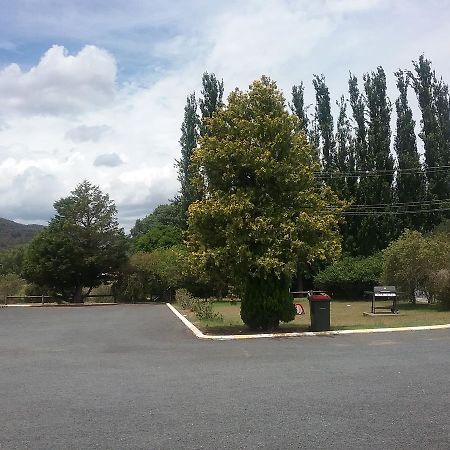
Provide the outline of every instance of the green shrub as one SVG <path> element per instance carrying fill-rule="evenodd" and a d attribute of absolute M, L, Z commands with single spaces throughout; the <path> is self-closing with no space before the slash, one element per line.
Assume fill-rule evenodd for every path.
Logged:
<path fill-rule="evenodd" d="M 446 269 L 442 269 L 437 272 L 433 273 L 430 277 L 430 283 L 432 287 L 435 296 L 437 300 L 445 310 L 450 310 L 450 270 Z"/>
<path fill-rule="evenodd" d="M 215 313 L 213 309 L 213 303 L 214 299 L 202 299 L 194 298 L 186 289 L 182 288 L 176 290 L 175 297 L 176 302 L 182 309 L 191 311 L 195 314 L 198 319 L 203 320 L 209 320 L 213 319 L 216 320 L 223 321 L 223 317 L 220 313 Z"/>
<path fill-rule="evenodd" d="M 13 273 L 7 273 L 9 274 L 0 275 L 0 296 L 3 297 L 9 295 L 21 295 L 24 293 L 26 286 L 26 281 L 21 278 L 17 274 Z"/>
<path fill-rule="evenodd" d="M 223 321 L 223 317 L 220 313 L 215 313 L 213 309 L 213 305 L 211 301 L 200 299 L 195 299 L 192 304 L 191 309 L 199 320 L 216 320 Z"/>
<path fill-rule="evenodd" d="M 183 288 L 175 290 L 175 300 L 178 305 L 183 309 L 187 310 L 191 310 L 194 300 L 193 296 L 190 293 L 190 292 Z"/>
<path fill-rule="evenodd" d="M 364 291 L 372 291 L 374 286 L 378 284 L 382 273 L 382 254 L 377 254 L 366 258 L 359 257 L 343 257 L 320 272 L 314 279 L 314 284 L 317 289 L 322 289 L 328 292 L 332 297 L 339 298 L 362 298 L 364 295 Z"/>
<path fill-rule="evenodd" d="M 383 253 L 383 281 L 387 284 L 392 284 L 407 295 L 411 302 L 415 302 L 414 290 L 422 290 L 426 292 L 430 301 L 439 300 L 445 291 L 445 271 L 450 265 L 450 254 L 449 235 L 442 233 L 426 236 L 417 231 L 406 230 L 397 240 L 391 243 Z"/>
<path fill-rule="evenodd" d="M 254 330 L 270 330 L 277 329 L 280 321 L 284 322 L 288 322 L 295 319 L 295 310 L 289 290 L 290 280 L 286 277 L 279 279 L 274 275 L 265 278 L 261 277 L 249 278 L 244 286 L 241 299 L 241 318 L 245 324 Z"/>

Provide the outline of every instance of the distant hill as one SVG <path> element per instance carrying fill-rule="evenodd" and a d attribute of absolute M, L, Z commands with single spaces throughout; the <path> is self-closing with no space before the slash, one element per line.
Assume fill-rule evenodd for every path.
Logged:
<path fill-rule="evenodd" d="M 0 218 L 0 251 L 4 250 L 28 243 L 33 239 L 36 234 L 45 228 L 44 226 L 35 224 L 29 225 L 20 224 L 10 220 Z"/>

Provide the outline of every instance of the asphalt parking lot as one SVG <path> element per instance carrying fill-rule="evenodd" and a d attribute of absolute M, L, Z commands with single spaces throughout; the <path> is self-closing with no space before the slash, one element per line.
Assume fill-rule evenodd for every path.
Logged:
<path fill-rule="evenodd" d="M 387 449 L 449 449 L 450 444 L 450 330 L 325 337 L 237 341 L 202 341 L 195 338 L 165 305 L 132 305 L 88 308 L 0 308 L 0 449 Z"/>

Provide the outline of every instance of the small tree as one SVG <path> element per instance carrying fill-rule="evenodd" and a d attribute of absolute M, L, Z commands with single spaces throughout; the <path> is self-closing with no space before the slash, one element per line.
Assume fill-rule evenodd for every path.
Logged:
<path fill-rule="evenodd" d="M 281 320 L 287 322 L 294 319 L 295 311 L 289 291 L 292 276 L 295 271 L 298 256 L 306 263 L 335 258 L 339 253 L 338 220 L 329 205 L 338 205 L 338 199 L 329 189 L 316 186 L 313 173 L 318 167 L 313 150 L 308 144 L 304 133 L 300 131 L 298 118 L 287 112 L 283 95 L 269 78 L 265 77 L 251 85 L 248 92 L 235 91 L 230 94 L 227 106 L 218 111 L 208 122 L 209 133 L 203 137 L 193 156 L 193 164 L 196 168 L 197 182 L 206 196 L 190 206 L 188 217 L 188 240 L 198 265 L 232 276 L 240 289 L 242 321 L 252 328 L 276 328 Z"/>
<path fill-rule="evenodd" d="M 82 302 L 91 289 L 112 280 L 126 260 L 126 242 L 123 229 L 119 228 L 116 216 L 116 207 L 107 194 L 103 194 L 98 187 L 84 180 L 70 195 L 55 202 L 56 214 L 44 231 L 34 239 L 27 250 L 24 265 L 24 275 L 27 280 L 42 286 L 47 286 L 55 292 L 76 303 Z M 83 287 L 89 288 L 87 293 L 83 294 Z"/>
<path fill-rule="evenodd" d="M 439 234 L 435 236 L 425 236 L 417 231 L 406 230 L 397 240 L 391 243 L 383 253 L 383 279 L 386 284 L 394 284 L 407 294 L 408 298 L 414 303 L 415 299 L 414 290 L 424 290 L 428 293 L 430 300 L 433 299 L 434 291 L 432 279 L 434 275 L 442 269 L 447 269 L 450 261 L 449 254 L 448 238 Z"/>
<path fill-rule="evenodd" d="M 0 275 L 0 298 L 9 295 L 21 295 L 26 286 L 26 282 L 20 276 L 15 273 L 7 273 L 9 274 Z"/>

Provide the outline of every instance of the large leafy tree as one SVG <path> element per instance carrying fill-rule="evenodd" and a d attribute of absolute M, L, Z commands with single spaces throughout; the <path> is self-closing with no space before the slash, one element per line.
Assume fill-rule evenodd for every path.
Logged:
<path fill-rule="evenodd" d="M 306 263 L 336 258 L 340 251 L 338 221 L 335 213 L 338 199 L 329 188 L 317 186 L 313 173 L 318 169 L 313 150 L 308 144 L 304 133 L 299 130 L 298 119 L 287 112 L 283 95 L 269 78 L 264 77 L 251 85 L 248 92 L 235 91 L 230 94 L 227 106 L 217 112 L 209 122 L 209 131 L 194 154 L 193 162 L 206 197 L 190 205 L 188 237 L 193 256 L 202 266 L 216 268 L 232 274 L 241 294 L 241 317 L 249 327 L 266 329 L 278 327 L 279 321 L 292 321 L 295 313 L 289 291 L 292 276 L 295 272 L 298 256 Z M 332 205 L 335 209 L 328 209 Z"/>
<path fill-rule="evenodd" d="M 50 222 L 48 227 L 33 240 L 27 249 L 24 265 L 24 275 L 27 280 L 50 289 L 75 303 L 81 302 L 91 289 L 113 279 L 126 260 L 126 241 L 123 229 L 119 228 L 116 207 L 107 194 L 103 194 L 100 189 L 87 181 L 82 181 L 70 195 L 55 202 L 56 215 Z M 87 293 L 83 293 L 83 288 L 87 288 Z"/>
<path fill-rule="evenodd" d="M 182 225 L 181 210 L 181 205 L 180 201 L 173 201 L 167 204 L 162 204 L 156 207 L 153 212 L 141 219 L 137 219 L 135 225 L 130 232 L 132 238 L 137 238 L 145 234 L 154 227 L 161 226 L 177 227 L 181 229 Z"/>

